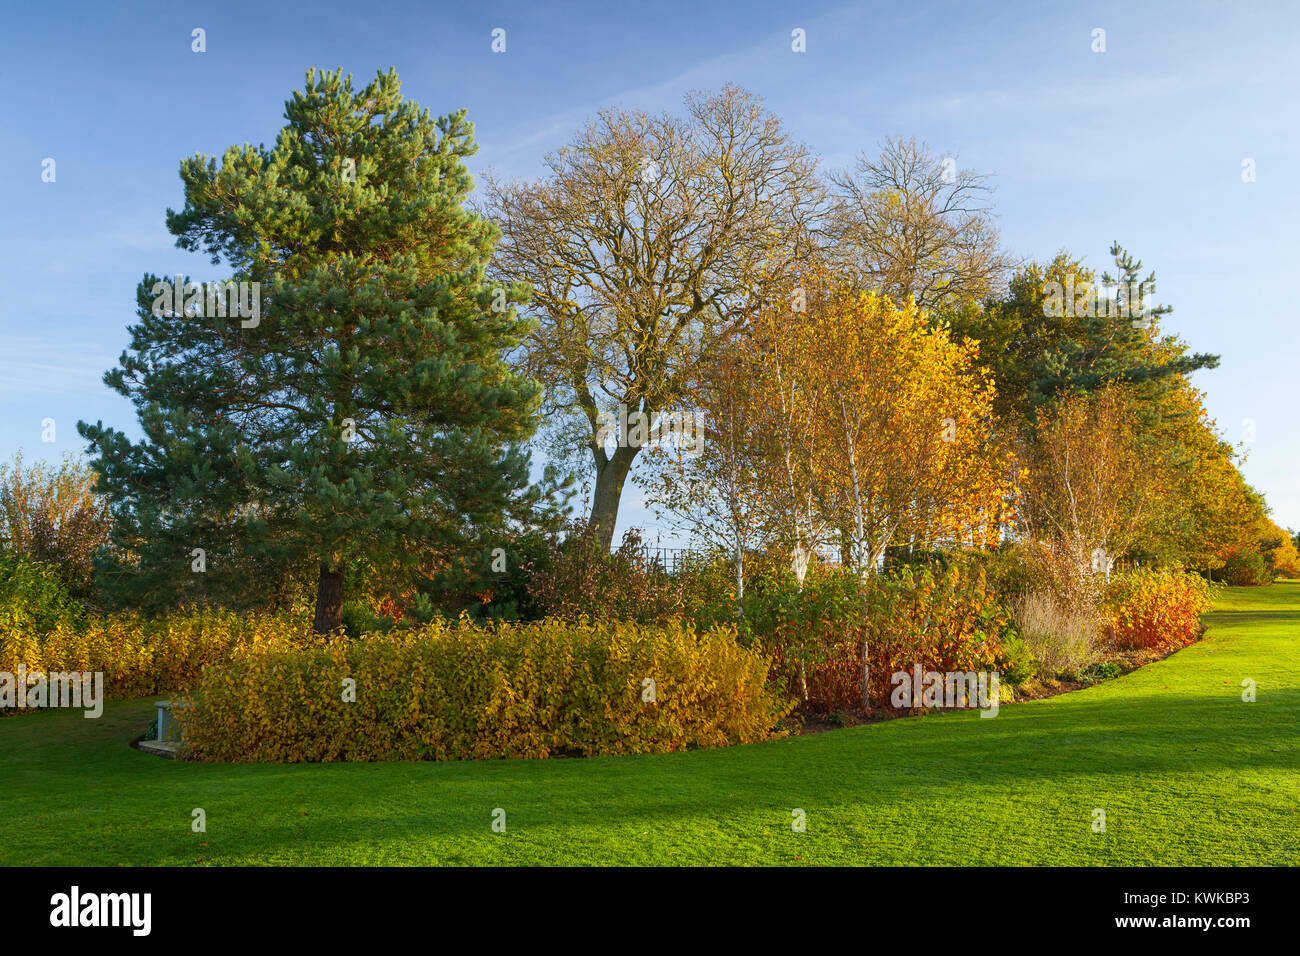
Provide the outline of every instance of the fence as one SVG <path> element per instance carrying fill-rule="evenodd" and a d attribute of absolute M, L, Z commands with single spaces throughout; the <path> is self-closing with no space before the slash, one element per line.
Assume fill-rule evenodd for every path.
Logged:
<path fill-rule="evenodd" d="M 687 548 L 662 547 L 654 545 L 639 545 L 629 550 L 649 565 L 657 566 L 670 575 L 674 575 L 685 566 L 694 561 L 698 561 L 702 556 L 703 552 Z"/>

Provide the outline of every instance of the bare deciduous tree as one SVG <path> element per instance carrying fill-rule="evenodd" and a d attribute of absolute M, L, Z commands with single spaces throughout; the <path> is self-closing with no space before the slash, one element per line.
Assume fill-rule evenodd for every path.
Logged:
<path fill-rule="evenodd" d="M 932 312 L 978 300 L 1002 287 L 1006 271 L 1016 263 L 1002 251 L 991 205 L 992 188 L 986 177 L 969 170 L 958 169 L 954 157 L 939 158 L 917 140 L 887 139 L 875 157 L 863 151 L 852 170 L 829 174 L 832 195 L 822 231 L 828 241 L 828 255 L 850 274 L 860 288 L 885 294 L 902 304 L 912 296 L 919 307 Z"/>
<path fill-rule="evenodd" d="M 809 228 L 820 198 L 815 159 L 791 137 L 753 94 L 730 85 L 719 92 L 690 94 L 682 117 L 623 110 L 605 110 L 562 149 L 546 158 L 547 175 L 535 182 L 508 183 L 488 175 L 489 213 L 502 229 L 494 265 L 499 280 L 532 284 L 531 314 L 539 324 L 526 348 L 528 371 L 546 386 L 551 422 L 576 421 L 596 474 L 591 519 L 606 547 L 611 541 L 623 486 L 640 448 L 624 443 L 609 451 L 602 426 L 623 408 L 654 421 L 679 403 L 690 388 L 699 364 L 735 331 L 766 293 L 806 253 Z"/>

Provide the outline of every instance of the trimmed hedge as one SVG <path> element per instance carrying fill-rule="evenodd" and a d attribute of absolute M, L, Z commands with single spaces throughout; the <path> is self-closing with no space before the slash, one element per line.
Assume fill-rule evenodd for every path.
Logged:
<path fill-rule="evenodd" d="M 190 757 L 206 760 L 276 762 L 533 758 L 667 752 L 754 742 L 768 738 L 792 706 L 766 686 L 770 660 L 758 650 L 739 646 L 732 631 L 719 627 L 703 632 L 675 620 L 654 626 L 549 620 L 530 624 L 477 624 L 465 619 L 453 624 L 436 622 L 419 631 L 373 634 L 305 647 L 269 642 L 241 646 L 230 663 L 210 666 L 179 716 Z M 355 681 L 355 700 L 348 700 L 349 681 Z"/>
<path fill-rule="evenodd" d="M 106 695 L 112 700 L 185 691 L 197 683 L 205 666 L 230 660 L 238 650 L 274 641 L 277 647 L 310 642 L 309 619 L 285 613 L 243 617 L 227 611 L 193 610 L 153 619 L 123 614 L 105 616 L 87 615 L 81 620 L 66 618 L 55 621 L 46 631 L 36 627 L 12 605 L 0 609 L 0 672 L 16 672 L 21 664 L 30 672 L 84 671 L 104 673 Z M 33 712 L 5 709 L 0 714 Z"/>

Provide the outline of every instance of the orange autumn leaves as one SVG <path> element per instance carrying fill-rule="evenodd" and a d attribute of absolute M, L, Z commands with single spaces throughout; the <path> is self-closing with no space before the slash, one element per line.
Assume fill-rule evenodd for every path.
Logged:
<path fill-rule="evenodd" d="M 976 344 L 952 339 L 946 328 L 936 327 L 913 305 L 898 306 L 886 297 L 854 293 L 826 278 L 809 276 L 753 315 L 745 328 L 714 361 L 727 371 L 710 379 L 730 383 L 724 397 L 706 386 L 697 394 L 712 435 L 745 433 L 744 461 L 728 461 L 725 466 L 743 468 L 751 479 L 744 484 L 756 495 L 750 515 L 760 514 L 763 538 L 795 550 L 836 544 L 855 568 L 870 573 L 890 545 L 995 544 L 1008 514 L 1015 471 L 1010 457 L 993 438 L 993 381 L 975 366 Z M 716 449 L 706 448 L 696 468 L 718 469 Z M 682 463 L 663 474 L 667 483 L 683 480 Z"/>

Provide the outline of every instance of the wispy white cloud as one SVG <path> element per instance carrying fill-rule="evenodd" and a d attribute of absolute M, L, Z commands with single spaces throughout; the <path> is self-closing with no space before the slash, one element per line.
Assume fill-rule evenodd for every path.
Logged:
<path fill-rule="evenodd" d="M 107 390 L 102 381 L 105 370 L 116 364 L 117 354 L 98 344 L 70 342 L 65 339 L 30 334 L 0 336 L 0 392 L 28 396 L 34 394 L 65 395 L 105 394 Z"/>

